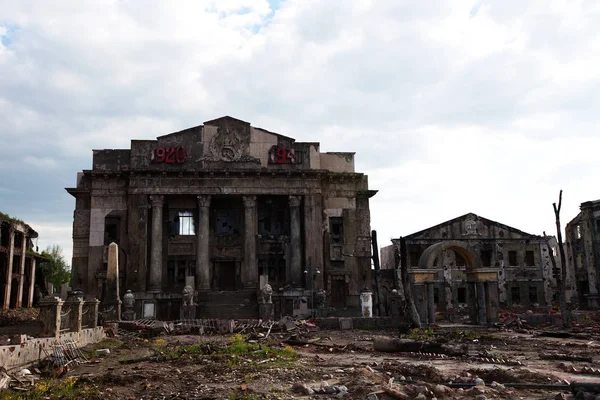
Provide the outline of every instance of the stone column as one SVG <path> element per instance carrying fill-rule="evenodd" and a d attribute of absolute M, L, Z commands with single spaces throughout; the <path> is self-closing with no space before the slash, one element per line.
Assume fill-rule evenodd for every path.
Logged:
<path fill-rule="evenodd" d="M 16 304 L 16 308 L 22 308 L 22 302 L 24 287 L 25 268 L 26 258 L 27 243 L 27 239 L 24 233 L 23 234 L 22 244 L 21 263 L 19 269 L 19 284 L 18 288 Z"/>
<path fill-rule="evenodd" d="M 301 196 L 289 196 L 290 214 L 290 253 L 291 251 L 290 272 L 289 281 L 299 287 L 303 280 L 303 272 L 301 268 L 301 237 L 300 212 Z"/>
<path fill-rule="evenodd" d="M 487 322 L 491 324 L 492 323 L 498 322 L 499 291 L 499 285 L 497 281 L 490 281 L 485 284 L 486 303 L 487 317 Z"/>
<path fill-rule="evenodd" d="M 476 288 L 476 283 L 472 281 L 467 281 L 467 302 L 469 310 L 469 314 L 470 320 L 472 324 L 478 324 L 478 308 Z"/>
<path fill-rule="evenodd" d="M 476 282 L 477 296 L 478 321 L 479 325 L 487 325 L 486 297 L 485 288 L 484 282 Z"/>
<path fill-rule="evenodd" d="M 434 284 L 432 283 L 426 283 L 427 293 L 427 300 L 428 320 L 429 324 L 431 324 L 435 323 L 435 313 L 434 290 Z"/>
<path fill-rule="evenodd" d="M 209 224 L 210 218 L 210 211 L 211 195 L 199 195 L 197 198 L 199 206 L 199 219 L 197 233 L 197 244 L 196 267 L 196 277 L 195 284 L 197 290 L 210 290 L 210 249 L 209 245 L 210 233 L 210 228 Z"/>
<path fill-rule="evenodd" d="M 9 244 L 7 262 L 5 293 L 4 300 L 3 309 L 10 309 L 10 303 L 12 280 L 12 267 L 14 255 L 14 231 L 11 227 L 9 230 Z"/>
<path fill-rule="evenodd" d="M 119 321 L 121 316 L 121 302 L 119 290 L 119 273 L 118 250 L 118 245 L 114 242 L 109 245 L 108 256 L 108 264 L 106 280 L 106 294 L 103 303 L 104 308 L 110 310 L 105 314 L 105 318 L 108 322 L 114 320 Z"/>
<path fill-rule="evenodd" d="M 41 337 L 53 337 L 59 340 L 61 325 L 61 314 L 63 302 L 58 298 L 51 295 L 41 300 L 39 306 L 40 310 L 38 319 L 42 322 L 42 330 L 40 334 Z"/>
<path fill-rule="evenodd" d="M 33 305 L 34 293 L 35 285 L 36 263 L 36 258 L 32 256 L 31 269 L 31 277 L 28 290 L 28 306 L 30 309 Z"/>
<path fill-rule="evenodd" d="M 164 196 L 160 195 L 151 195 L 150 200 L 152 208 L 151 247 L 150 267 L 149 276 L 149 282 L 148 291 L 151 292 L 158 293 L 162 291 L 163 248 L 163 216 Z"/>
<path fill-rule="evenodd" d="M 257 246 L 256 237 L 258 232 L 257 215 L 257 207 L 256 209 L 257 200 L 256 196 L 243 196 L 243 200 L 245 213 L 244 252 L 244 262 L 242 274 L 243 283 L 244 287 L 251 288 L 256 288 L 258 280 L 258 270 L 256 254 L 257 250 Z"/>

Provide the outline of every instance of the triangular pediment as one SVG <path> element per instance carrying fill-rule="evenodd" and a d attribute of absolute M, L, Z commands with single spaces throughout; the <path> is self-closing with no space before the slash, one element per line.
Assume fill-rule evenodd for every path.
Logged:
<path fill-rule="evenodd" d="M 407 239 L 430 239 L 449 240 L 482 239 L 529 239 L 538 238 L 539 236 L 530 234 L 509 226 L 477 215 L 473 213 L 469 213 L 444 222 L 410 235 L 406 236 Z"/>

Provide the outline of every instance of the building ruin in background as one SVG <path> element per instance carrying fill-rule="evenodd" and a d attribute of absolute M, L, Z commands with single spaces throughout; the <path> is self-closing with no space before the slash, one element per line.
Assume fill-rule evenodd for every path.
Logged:
<path fill-rule="evenodd" d="M 369 190 L 367 176 L 354 170 L 354 153 L 320 153 L 319 143 L 302 143 L 230 117 L 223 117 L 189 129 L 159 137 L 155 140 L 132 140 L 130 150 L 94 150 L 92 168 L 78 174 L 76 187 L 66 190 L 76 198 L 73 227 L 72 287 L 82 289 L 86 295 L 101 298 L 105 289 L 108 245 L 113 242 L 119 245 L 120 294 L 131 290 L 135 298 L 135 313 L 141 317 L 175 319 L 179 317 L 183 288 L 192 284 L 198 292 L 198 317 L 257 317 L 257 293 L 268 282 L 272 286 L 275 315 L 306 315 L 313 306 L 315 292 L 324 289 L 328 292 L 327 304 L 339 313 L 345 310 L 360 314 L 359 296 L 362 289 L 371 287 L 371 248 L 369 198 L 377 192 Z"/>
<path fill-rule="evenodd" d="M 2 303 L 2 309 L 32 307 L 35 293 L 36 255 L 33 251 L 33 244 L 32 239 L 38 238 L 38 233 L 22 221 L 12 218 L 0 212 L 0 299 Z"/>
<path fill-rule="evenodd" d="M 565 246 L 567 262 L 567 279 L 571 302 L 595 309 L 600 307 L 599 291 L 600 286 L 600 200 L 583 202 L 580 206 L 581 212 L 565 226 Z"/>
<path fill-rule="evenodd" d="M 397 240 L 392 240 L 393 244 L 381 249 L 381 268 L 399 268 L 404 265 L 408 267 L 416 303 L 422 317 L 427 321 L 428 309 L 444 312 L 457 310 L 461 308 L 468 309 L 479 323 L 490 322 L 494 313 L 489 311 L 496 309 L 501 305 L 544 306 L 551 305 L 556 288 L 556 279 L 561 261 L 556 257 L 558 268 L 553 270 L 549 252 L 556 252 L 556 240 L 552 237 L 533 235 L 470 213 Z"/>

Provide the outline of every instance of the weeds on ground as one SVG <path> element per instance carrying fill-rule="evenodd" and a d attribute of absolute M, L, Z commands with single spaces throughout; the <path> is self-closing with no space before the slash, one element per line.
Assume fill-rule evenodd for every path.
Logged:
<path fill-rule="evenodd" d="M 32 389 L 26 392 L 19 392 L 8 390 L 0 390 L 0 400 L 37 400 L 50 399 L 73 400 L 85 398 L 86 399 L 101 399 L 100 391 L 96 387 L 80 384 L 76 378 L 69 378 L 62 380 L 43 380 L 36 383 Z"/>
<path fill-rule="evenodd" d="M 183 357 L 207 357 L 217 359 L 228 358 L 223 362 L 227 367 L 234 368 L 243 363 L 252 366 L 258 366 L 262 365 L 269 366 L 284 367 L 289 366 L 298 359 L 298 355 L 292 347 L 288 346 L 279 348 L 257 343 L 250 343 L 246 341 L 246 337 L 240 334 L 234 334 L 230 339 L 228 345 L 222 345 L 207 343 L 202 343 L 173 347 L 162 344 L 155 344 L 153 347 L 159 352 L 166 356 L 166 360 L 177 360 Z"/>
<path fill-rule="evenodd" d="M 434 339 L 434 332 L 433 328 L 429 327 L 427 328 L 415 328 L 411 329 L 409 333 L 402 336 L 404 338 L 421 341 L 426 341 Z"/>

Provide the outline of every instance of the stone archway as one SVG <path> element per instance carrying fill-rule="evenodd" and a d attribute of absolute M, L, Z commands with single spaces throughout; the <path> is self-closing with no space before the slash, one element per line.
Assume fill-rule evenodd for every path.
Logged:
<path fill-rule="evenodd" d="M 434 261 L 447 250 L 455 252 L 465 260 L 466 267 L 467 301 L 471 322 L 483 325 L 497 321 L 498 293 L 497 270 L 489 268 L 483 268 L 480 256 L 467 242 L 456 240 L 447 240 L 430 245 L 422 254 L 419 260 L 418 268 L 415 272 L 415 293 L 422 293 L 424 296 L 417 296 L 417 300 L 426 299 L 427 304 L 422 305 L 420 314 L 427 314 L 431 324 L 434 311 L 433 297 L 434 277 L 438 267 L 434 267 Z M 448 289 L 450 294 L 445 296 L 446 309 L 452 308 L 452 288 L 454 283 L 452 279 L 452 272 L 450 266 L 442 265 L 444 276 L 444 287 Z M 420 279 L 416 275 L 421 275 Z M 420 285 L 425 287 L 416 287 Z"/>
<path fill-rule="evenodd" d="M 482 262 L 480 257 L 466 242 L 455 240 L 449 240 L 447 241 L 439 242 L 428 247 L 422 254 L 419 260 L 419 269 L 432 269 L 434 261 L 444 250 L 450 250 L 459 254 L 466 262 L 467 270 L 476 270 L 482 268 Z"/>

